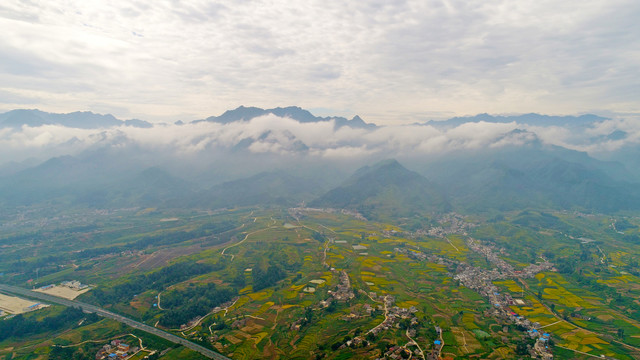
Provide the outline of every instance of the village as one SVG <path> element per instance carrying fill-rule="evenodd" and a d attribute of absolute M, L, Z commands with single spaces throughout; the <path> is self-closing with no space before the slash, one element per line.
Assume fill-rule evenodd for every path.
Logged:
<path fill-rule="evenodd" d="M 130 347 L 130 345 L 116 339 L 105 345 L 96 353 L 95 360 L 126 360 L 130 358 L 136 354 L 140 349 L 137 347 Z"/>
<path fill-rule="evenodd" d="M 527 305 L 522 296 L 516 297 L 507 292 L 503 292 L 492 282 L 496 280 L 533 278 L 538 273 L 554 269 L 553 264 L 543 258 L 541 262 L 529 265 L 521 270 L 517 270 L 500 257 L 506 254 L 505 249 L 498 249 L 494 246 L 467 236 L 467 230 L 475 225 L 466 221 L 462 216 L 455 214 L 447 214 L 440 219 L 440 223 L 447 226 L 438 226 L 407 235 L 428 235 L 445 239 L 449 234 L 461 234 L 466 237 L 466 245 L 472 251 L 483 256 L 494 268 L 488 269 L 472 266 L 466 263 L 423 252 L 409 247 L 397 247 L 393 250 L 417 261 L 427 261 L 446 266 L 451 269 L 456 268 L 456 274 L 451 274 L 459 283 L 486 298 L 493 307 L 491 314 L 524 330 L 525 336 L 536 340 L 534 345 L 530 350 L 532 356 L 547 360 L 553 359 L 548 343 L 552 335 L 539 330 L 540 324 L 534 323 L 513 311 L 511 307 Z M 386 330 L 399 327 L 399 322 L 404 319 L 410 320 L 406 332 L 409 339 L 415 336 L 418 321 L 414 314 L 418 311 L 414 306 L 408 309 L 395 306 L 395 298 L 390 295 L 379 296 L 374 292 L 368 293 L 358 290 L 378 304 L 374 307 L 368 304 L 362 305 L 363 314 L 351 313 L 348 317 L 354 318 L 365 315 L 370 315 L 375 311 L 383 311 L 385 316 L 384 321 L 368 331 L 365 335 L 375 336 Z M 395 359 L 417 357 L 425 359 L 437 359 L 444 344 L 441 335 L 442 329 L 435 327 L 441 340 L 435 340 L 430 352 L 425 354 L 413 339 L 403 346 L 392 346 L 383 353 L 381 358 Z M 325 308 L 331 305 L 332 301 L 346 301 L 354 297 L 347 271 L 339 271 L 340 281 L 335 291 L 329 290 L 330 297 L 319 303 L 319 308 Z M 359 346 L 367 341 L 365 336 L 357 336 L 342 344 L 341 348 Z M 382 232 L 386 237 L 404 235 L 393 229 Z M 300 319 L 291 325 L 292 330 L 298 330 L 305 319 Z M 358 247 L 354 246 L 354 250 L 365 250 Z"/>
<path fill-rule="evenodd" d="M 503 249 L 496 250 L 494 246 L 482 244 L 479 240 L 468 237 L 466 242 L 469 249 L 484 256 L 495 267 L 489 270 L 472 266 L 466 263 L 447 259 L 434 255 L 428 255 L 418 250 L 404 247 L 393 249 L 397 252 L 419 261 L 428 261 L 449 266 L 457 265 L 457 272 L 453 278 L 462 285 L 476 292 L 486 298 L 493 307 L 492 314 L 496 317 L 515 324 L 525 330 L 525 335 L 536 340 L 534 346 L 531 350 L 534 356 L 547 360 L 553 359 L 548 343 L 552 335 L 539 331 L 540 324 L 532 322 L 512 310 L 510 306 L 521 306 L 526 304 L 523 298 L 514 298 L 511 294 L 500 291 L 493 281 L 502 279 L 515 278 L 531 278 L 541 272 L 553 269 L 553 264 L 545 260 L 537 264 L 531 264 L 521 270 L 516 270 L 495 252 L 504 253 Z"/>

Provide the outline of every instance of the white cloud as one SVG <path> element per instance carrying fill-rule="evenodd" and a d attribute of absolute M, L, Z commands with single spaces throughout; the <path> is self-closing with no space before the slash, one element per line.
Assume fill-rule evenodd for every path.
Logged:
<path fill-rule="evenodd" d="M 613 151 L 629 144 L 640 144 L 640 123 L 635 119 L 615 119 L 607 120 L 584 127 L 534 126 L 513 122 L 505 123 L 478 122 L 464 124 L 451 128 L 428 125 L 399 125 L 378 127 L 373 129 L 359 129 L 347 127 L 336 128 L 334 121 L 302 123 L 289 118 L 282 118 L 270 114 L 247 121 L 241 121 L 224 124 L 209 122 L 195 122 L 182 125 L 168 124 L 158 124 L 150 128 L 123 126 L 100 129 L 87 129 L 69 128 L 58 125 L 47 125 L 38 127 L 0 128 L 0 153 L 7 154 L 7 159 L 18 160 L 34 157 L 44 160 L 52 156 L 80 154 L 84 151 L 100 147 L 111 147 L 125 149 L 157 159 L 167 156 L 180 159 L 204 158 L 222 156 L 229 153 L 246 151 L 255 154 L 287 155 L 311 159 L 354 159 L 372 156 L 385 158 L 394 157 L 435 156 L 454 151 L 468 151 L 509 146 L 518 146 L 539 141 L 545 144 L 556 145 L 595 154 Z M 622 138 L 609 138 L 610 133 L 625 132 Z"/>

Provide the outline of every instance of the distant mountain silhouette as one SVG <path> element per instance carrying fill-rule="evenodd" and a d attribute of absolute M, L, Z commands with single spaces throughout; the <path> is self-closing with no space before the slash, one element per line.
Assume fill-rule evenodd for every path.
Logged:
<path fill-rule="evenodd" d="M 248 121 L 254 118 L 270 114 L 280 117 L 287 117 L 303 123 L 320 122 L 324 122 L 334 120 L 337 127 L 346 126 L 356 128 L 375 128 L 376 125 L 366 123 L 357 115 L 350 120 L 343 117 L 319 117 L 315 116 L 308 111 L 299 107 L 292 106 L 284 108 L 280 107 L 269 109 L 263 109 L 255 107 L 249 107 L 241 106 L 233 110 L 229 110 L 218 116 L 213 116 L 206 119 L 197 121 L 204 121 L 215 122 L 225 124 L 238 121 Z"/>
<path fill-rule="evenodd" d="M 109 114 L 103 115 L 90 112 L 74 112 L 66 114 L 49 113 L 38 110 L 19 109 L 0 114 L 0 128 L 7 127 L 19 128 L 24 125 L 35 127 L 46 125 L 59 125 L 74 128 L 92 129 L 101 128 L 107 128 L 121 125 L 147 128 L 153 125 L 143 120 L 135 119 L 122 121 Z"/>
<path fill-rule="evenodd" d="M 557 126 L 568 127 L 585 126 L 606 120 L 606 118 L 591 114 L 586 114 L 578 116 L 556 116 L 544 115 L 533 113 L 519 115 L 503 116 L 495 116 L 484 113 L 473 116 L 465 117 L 456 117 L 442 121 L 429 121 L 426 124 L 438 127 L 455 127 L 467 123 L 487 122 L 494 123 L 509 123 L 514 122 L 519 124 L 523 124 L 535 126 Z"/>

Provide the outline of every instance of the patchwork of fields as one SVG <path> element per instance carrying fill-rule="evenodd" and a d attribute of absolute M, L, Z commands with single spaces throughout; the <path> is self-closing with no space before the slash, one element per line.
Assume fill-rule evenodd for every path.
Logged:
<path fill-rule="evenodd" d="M 133 217 L 139 227 L 129 232 L 114 222 L 110 231 L 116 236 L 104 251 L 62 262 L 32 285 L 75 279 L 98 286 L 87 293 L 55 287 L 46 291 L 56 295 L 96 303 L 187 338 L 236 359 L 271 358 L 374 358 L 406 353 L 415 358 L 517 358 L 527 354 L 560 358 L 587 358 L 591 356 L 631 360 L 640 356 L 639 278 L 632 267 L 638 245 L 623 242 L 595 221 L 585 234 L 595 242 L 585 244 L 553 229 L 521 226 L 504 219 L 502 224 L 473 222 L 458 215 L 432 219 L 421 231 L 410 231 L 389 224 L 363 220 L 345 214 L 314 211 L 291 214 L 283 210 L 246 209 L 213 214 L 168 214 L 140 213 Z M 511 317 L 496 313 L 494 299 L 461 284 L 454 276 L 471 267 L 478 274 L 490 274 L 498 262 L 518 273 L 545 260 L 554 263 L 554 267 L 531 276 L 497 277 L 489 282 L 496 287 Z M 125 330 L 111 324 L 103 333 L 95 324 L 52 335 L 55 342 L 77 344 L 92 336 L 117 336 Z M 12 314 L 34 303 L 16 301 L 0 294 L 0 306 Z M 6 353 L 20 359 L 25 353 L 9 349 L 23 340 L 10 339 L 0 342 L 0 360 Z M 51 341 L 36 337 L 27 341 L 42 352 L 43 360 L 51 350 Z M 228 221 L 221 236 L 204 230 L 211 223 Z M 151 242 L 142 252 L 127 251 L 127 245 L 142 241 Z M 480 254 L 468 239 L 472 236 L 494 255 Z M 190 351 L 175 349 L 165 353 L 176 358 L 191 358 Z M 96 232 L 82 235 L 88 245 L 105 235 Z M 558 214 L 568 225 L 585 219 Z M 19 283 L 25 280 L 18 275 L 3 279 Z M 162 325 L 178 317 L 185 320 L 169 326 Z"/>

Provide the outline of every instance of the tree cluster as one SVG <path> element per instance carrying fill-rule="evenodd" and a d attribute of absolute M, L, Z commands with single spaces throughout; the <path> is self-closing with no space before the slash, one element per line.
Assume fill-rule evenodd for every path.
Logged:
<path fill-rule="evenodd" d="M 44 333 L 50 331 L 56 331 L 64 328 L 76 323 L 81 319 L 87 317 L 85 323 L 99 321 L 99 316 L 92 314 L 86 315 L 80 308 L 68 307 L 59 314 L 54 316 L 50 316 L 46 317 L 41 320 L 37 320 L 30 317 L 26 317 L 21 314 L 7 320 L 0 321 L 0 341 L 13 337 L 23 337 L 31 335 Z"/>
<path fill-rule="evenodd" d="M 286 277 L 286 272 L 278 264 L 273 264 L 268 267 L 266 271 L 261 269 L 263 268 L 257 267 L 252 270 L 253 290 L 256 291 L 272 286 L 278 282 Z"/>
<path fill-rule="evenodd" d="M 190 321 L 199 316 L 203 316 L 210 312 L 215 307 L 232 299 L 236 292 L 228 288 L 218 288 L 214 283 L 198 286 L 190 286 L 183 290 L 172 290 L 162 297 L 163 308 L 170 309 L 162 314 L 164 315 L 160 319 L 160 324 L 167 327 L 177 327 Z"/>
<path fill-rule="evenodd" d="M 195 276 L 207 273 L 213 271 L 214 267 L 208 264 L 196 263 L 182 262 L 171 265 L 153 273 L 144 275 L 139 275 L 126 282 L 114 286 L 110 288 L 104 289 L 98 288 L 92 291 L 92 296 L 101 304 L 112 304 L 126 300 L 130 300 L 136 294 L 152 289 L 160 291 L 167 287 L 168 285 L 181 282 Z"/>

